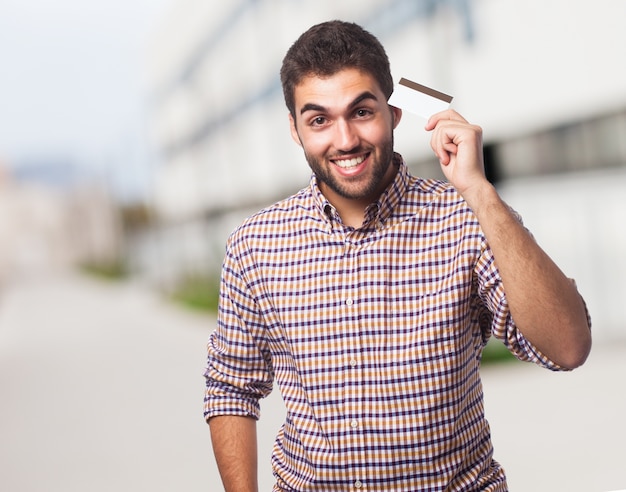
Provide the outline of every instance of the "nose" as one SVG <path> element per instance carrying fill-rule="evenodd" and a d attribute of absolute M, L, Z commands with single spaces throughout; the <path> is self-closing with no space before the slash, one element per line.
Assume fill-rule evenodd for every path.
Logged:
<path fill-rule="evenodd" d="M 351 122 L 340 118 L 336 123 L 335 132 L 335 146 L 337 150 L 345 152 L 351 151 L 359 146 L 359 135 Z"/>

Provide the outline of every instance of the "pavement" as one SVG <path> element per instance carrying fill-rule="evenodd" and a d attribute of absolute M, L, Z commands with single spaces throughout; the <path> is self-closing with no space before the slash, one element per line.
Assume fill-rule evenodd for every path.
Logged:
<path fill-rule="evenodd" d="M 9 492 L 138 491 L 222 491 L 212 454 L 208 429 L 201 416 L 205 342 L 215 323 L 213 317 L 184 310 L 138 284 L 112 284 L 70 272 L 21 278 L 5 285 L 0 295 L 0 490 Z M 626 489 L 626 344 L 607 341 L 595 346 L 586 365 L 570 373 L 552 373 L 529 364 L 515 363 L 486 367 L 483 372 L 487 416 L 491 424 L 496 458 L 506 468 L 512 492 L 605 492 Z M 259 428 L 260 492 L 270 491 L 273 482 L 268 464 L 273 441 L 285 413 L 276 391 L 262 405 L 262 418 Z"/>

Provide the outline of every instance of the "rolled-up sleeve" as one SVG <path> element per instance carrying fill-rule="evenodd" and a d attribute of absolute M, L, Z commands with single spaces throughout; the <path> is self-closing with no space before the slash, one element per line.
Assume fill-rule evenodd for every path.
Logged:
<path fill-rule="evenodd" d="M 207 346 L 207 366 L 204 374 L 206 381 L 204 404 L 204 416 L 206 420 L 218 415 L 235 415 L 248 416 L 258 419 L 260 415 L 259 400 L 269 394 L 272 389 L 273 374 L 270 354 L 264 334 L 264 326 L 255 301 L 249 290 L 236 257 L 232 253 L 227 251 L 222 270 L 218 316 L 216 329 L 210 336 Z"/>
<path fill-rule="evenodd" d="M 565 371 L 570 370 L 555 363 L 530 342 L 517 327 L 511 315 L 508 302 L 500 275 L 494 261 L 492 253 L 488 246 L 485 244 L 475 270 L 478 280 L 479 297 L 488 311 L 487 318 L 490 322 L 483 326 L 483 330 L 489 330 L 483 338 L 486 339 L 491 335 L 502 342 L 513 355 L 520 360 L 534 363 L 554 371 Z"/>

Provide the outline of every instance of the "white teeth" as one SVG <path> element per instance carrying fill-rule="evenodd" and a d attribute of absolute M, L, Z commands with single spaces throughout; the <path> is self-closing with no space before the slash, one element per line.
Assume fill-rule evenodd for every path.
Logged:
<path fill-rule="evenodd" d="M 365 160 L 365 156 L 361 156 L 359 157 L 348 159 L 338 159 L 334 160 L 335 164 L 342 168 L 348 168 L 355 167 L 360 164 Z"/>

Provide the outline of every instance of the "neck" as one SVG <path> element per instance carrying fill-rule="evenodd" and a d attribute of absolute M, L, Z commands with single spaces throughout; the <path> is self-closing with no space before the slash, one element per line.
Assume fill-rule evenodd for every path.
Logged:
<path fill-rule="evenodd" d="M 320 186 L 320 190 L 337 211 L 343 223 L 350 227 L 359 228 L 363 225 L 366 207 L 375 202 L 394 179 L 398 171 L 398 166 L 393 163 L 389 167 L 385 176 L 375 194 L 361 198 L 349 198 L 338 194 L 329 189 L 323 182 L 318 182 L 318 186 Z"/>
<path fill-rule="evenodd" d="M 337 204 L 333 203 L 343 223 L 350 227 L 357 228 L 361 227 L 364 221 L 365 210 L 371 202 L 360 202 L 353 200 L 345 199 L 345 203 L 341 204 Z"/>

